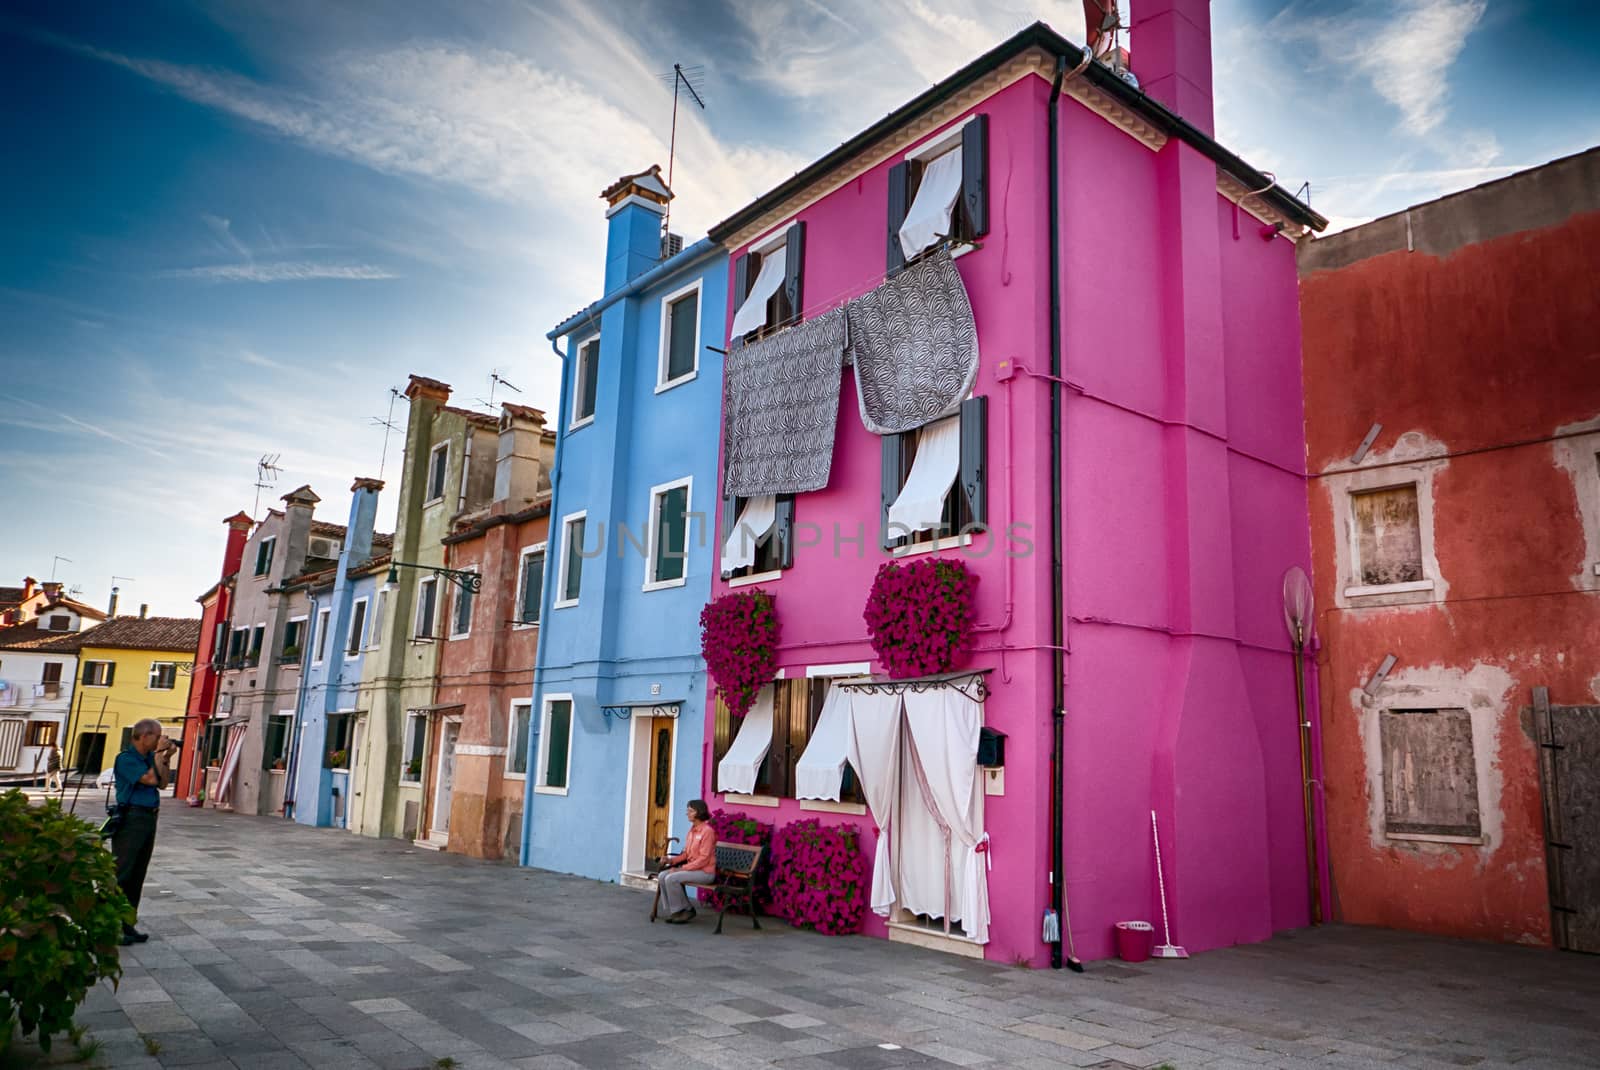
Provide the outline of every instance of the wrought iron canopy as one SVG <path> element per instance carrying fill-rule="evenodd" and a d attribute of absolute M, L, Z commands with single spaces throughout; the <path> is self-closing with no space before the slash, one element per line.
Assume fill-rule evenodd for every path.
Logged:
<path fill-rule="evenodd" d="M 390 565 L 387 580 L 391 584 L 397 584 L 399 579 L 398 568 L 408 568 L 432 572 L 437 577 L 442 577 L 463 590 L 475 594 L 481 590 L 482 578 L 478 572 L 467 570 L 459 570 L 422 564 L 397 561 L 392 561 Z"/>
<path fill-rule="evenodd" d="M 837 682 L 834 686 L 869 694 L 919 693 L 943 689 L 953 690 L 976 702 L 983 702 L 987 694 L 986 677 L 993 669 L 984 668 L 929 676 L 903 679 L 885 679 L 873 678 Z"/>

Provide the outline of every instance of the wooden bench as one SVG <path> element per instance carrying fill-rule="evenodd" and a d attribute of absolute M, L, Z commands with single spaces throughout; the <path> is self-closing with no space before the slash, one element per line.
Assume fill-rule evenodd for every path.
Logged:
<path fill-rule="evenodd" d="M 759 918 L 754 904 L 755 878 L 764 850 L 761 846 L 718 841 L 715 855 L 716 871 L 713 883 L 696 887 L 718 893 L 723 901 L 714 933 L 721 934 L 724 917 L 730 908 L 742 904 L 752 920 L 753 928 L 760 929 Z M 658 919 L 661 900 L 660 876 L 671 870 L 662 870 L 656 877 L 656 891 L 650 919 L 652 923 Z"/>

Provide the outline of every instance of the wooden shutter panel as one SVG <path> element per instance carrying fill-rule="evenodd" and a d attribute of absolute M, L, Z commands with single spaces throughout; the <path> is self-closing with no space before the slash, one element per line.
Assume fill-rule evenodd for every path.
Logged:
<path fill-rule="evenodd" d="M 987 151 L 987 115 L 979 114 L 964 127 L 962 135 L 962 196 L 968 233 L 958 236 L 974 240 L 988 232 Z"/>
<path fill-rule="evenodd" d="M 889 509 L 901 490 L 902 455 L 903 445 L 901 435 L 881 435 L 881 459 L 880 492 L 881 497 L 880 530 L 881 543 L 884 549 L 892 549 L 896 538 L 889 533 L 888 520 Z"/>
<path fill-rule="evenodd" d="M 802 317 L 802 306 L 803 292 L 802 287 L 805 241 L 805 223 L 800 221 L 793 224 L 787 232 L 784 289 L 788 302 L 791 321 L 799 321 Z"/>
<path fill-rule="evenodd" d="M 722 558 L 722 547 L 733 532 L 737 522 L 739 499 L 734 496 L 725 496 L 722 501 L 722 517 L 720 537 L 722 541 L 718 542 L 714 549 L 719 565 Z M 729 570 L 722 570 L 721 575 L 724 580 L 730 579 L 733 573 Z"/>
<path fill-rule="evenodd" d="M 808 744 L 811 726 L 809 705 L 810 679 L 801 678 L 789 682 L 787 722 L 788 730 L 783 797 L 793 797 L 797 788 L 796 768 Z"/>
<path fill-rule="evenodd" d="M 986 506 L 987 502 L 986 484 L 987 396 L 976 396 L 963 402 L 959 415 L 960 453 L 959 483 L 968 505 L 973 523 L 987 524 Z"/>
<path fill-rule="evenodd" d="M 794 557 L 795 496 L 791 494 L 777 496 L 774 529 L 774 535 L 778 540 L 779 567 L 784 570 L 793 567 Z"/>
<path fill-rule="evenodd" d="M 732 723 L 730 711 L 719 691 L 714 698 L 715 719 L 712 782 L 713 790 L 715 790 L 716 767 L 727 753 L 732 741 Z"/>
<path fill-rule="evenodd" d="M 909 209 L 909 190 L 910 168 L 909 162 L 903 161 L 892 166 L 888 173 L 886 276 L 892 275 L 904 266 L 905 258 L 899 235 L 899 231 Z"/>
<path fill-rule="evenodd" d="M 734 292 L 733 311 L 737 311 L 749 292 L 753 281 L 751 270 L 751 258 L 747 253 L 738 257 L 734 264 Z"/>

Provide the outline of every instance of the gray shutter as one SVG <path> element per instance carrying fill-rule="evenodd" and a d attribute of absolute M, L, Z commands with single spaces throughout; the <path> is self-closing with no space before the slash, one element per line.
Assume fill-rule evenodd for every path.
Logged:
<path fill-rule="evenodd" d="M 793 494 L 777 495 L 774 528 L 774 537 L 778 539 L 779 567 L 783 569 L 791 568 L 794 563 L 794 544 L 795 498 Z"/>
<path fill-rule="evenodd" d="M 784 289 L 787 296 L 790 312 L 790 322 L 797 322 L 802 318 L 803 300 L 802 280 L 803 276 L 805 240 L 805 223 L 801 221 L 793 224 L 787 232 Z"/>
<path fill-rule="evenodd" d="M 967 502 L 973 522 L 979 524 L 987 524 L 986 506 L 987 502 L 986 483 L 987 396 L 976 396 L 965 401 L 960 408 L 959 441 L 960 464 L 959 481 Z"/>
<path fill-rule="evenodd" d="M 743 302 L 750 289 L 753 282 L 750 271 L 751 259 L 747 253 L 738 257 L 734 264 L 734 296 L 733 307 L 735 311 Z"/>
<path fill-rule="evenodd" d="M 720 567 L 722 556 L 722 547 L 733 532 L 737 519 L 739 499 L 733 496 L 727 496 L 722 499 L 722 517 L 720 539 L 713 550 Z M 720 576 L 725 580 L 731 578 L 733 572 L 723 569 Z"/>
<path fill-rule="evenodd" d="M 899 231 L 909 209 L 908 197 L 910 170 L 908 162 L 904 161 L 891 166 L 888 176 L 886 276 L 890 276 L 904 266 L 905 258 L 899 235 Z"/>
<path fill-rule="evenodd" d="M 891 537 L 888 527 L 888 517 L 889 511 L 901 488 L 902 452 L 902 439 L 900 435 L 881 435 L 881 485 L 880 540 L 884 549 L 893 549 L 895 537 Z"/>
<path fill-rule="evenodd" d="M 962 196 L 968 232 L 957 236 L 974 240 L 988 232 L 987 155 L 987 115 L 979 114 L 964 127 L 962 137 Z"/>

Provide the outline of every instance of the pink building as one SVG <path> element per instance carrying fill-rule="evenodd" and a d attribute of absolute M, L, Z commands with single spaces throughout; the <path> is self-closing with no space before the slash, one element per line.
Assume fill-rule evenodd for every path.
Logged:
<path fill-rule="evenodd" d="M 1145 0 L 1134 45 L 1135 89 L 1119 50 L 1094 61 L 1041 23 L 1022 31 L 711 230 L 733 255 L 719 548 L 740 522 L 760 539 L 752 555 L 728 552 L 712 597 L 755 584 L 774 596 L 782 624 L 781 677 L 742 722 L 708 709 L 706 792 L 714 805 L 779 824 L 809 816 L 857 825 L 897 893 L 867 920 L 867 932 L 1003 962 L 1111 955 L 1116 921 L 1162 921 L 1150 815 L 1158 813 L 1172 941 L 1194 951 L 1258 939 L 1308 922 L 1310 910 L 1299 722 L 1281 592 L 1286 569 L 1309 564 L 1294 240 L 1326 225 L 1321 217 L 1213 140 L 1207 0 Z M 885 716 L 883 693 L 838 681 L 881 674 L 860 613 L 880 563 L 928 553 L 962 559 L 977 576 L 977 635 L 959 676 L 907 687 L 903 710 Z M 924 766 L 949 767 L 968 828 L 953 831 L 948 907 L 928 906 L 944 863 L 906 757 L 913 736 Z M 828 723 L 835 689 L 854 695 L 857 738 L 864 717 L 903 716 L 900 739 L 807 800 L 809 778 L 844 761 L 851 729 Z M 1063 949 L 1041 940 L 1041 921 L 1061 891 L 1071 912 L 1071 939 Z M 1005 737 L 1003 765 L 976 768 L 974 718 Z M 799 365 L 813 369 L 805 381 L 773 381 Z M 894 798 L 871 796 L 897 768 Z M 877 851 L 881 827 L 902 840 Z"/>

